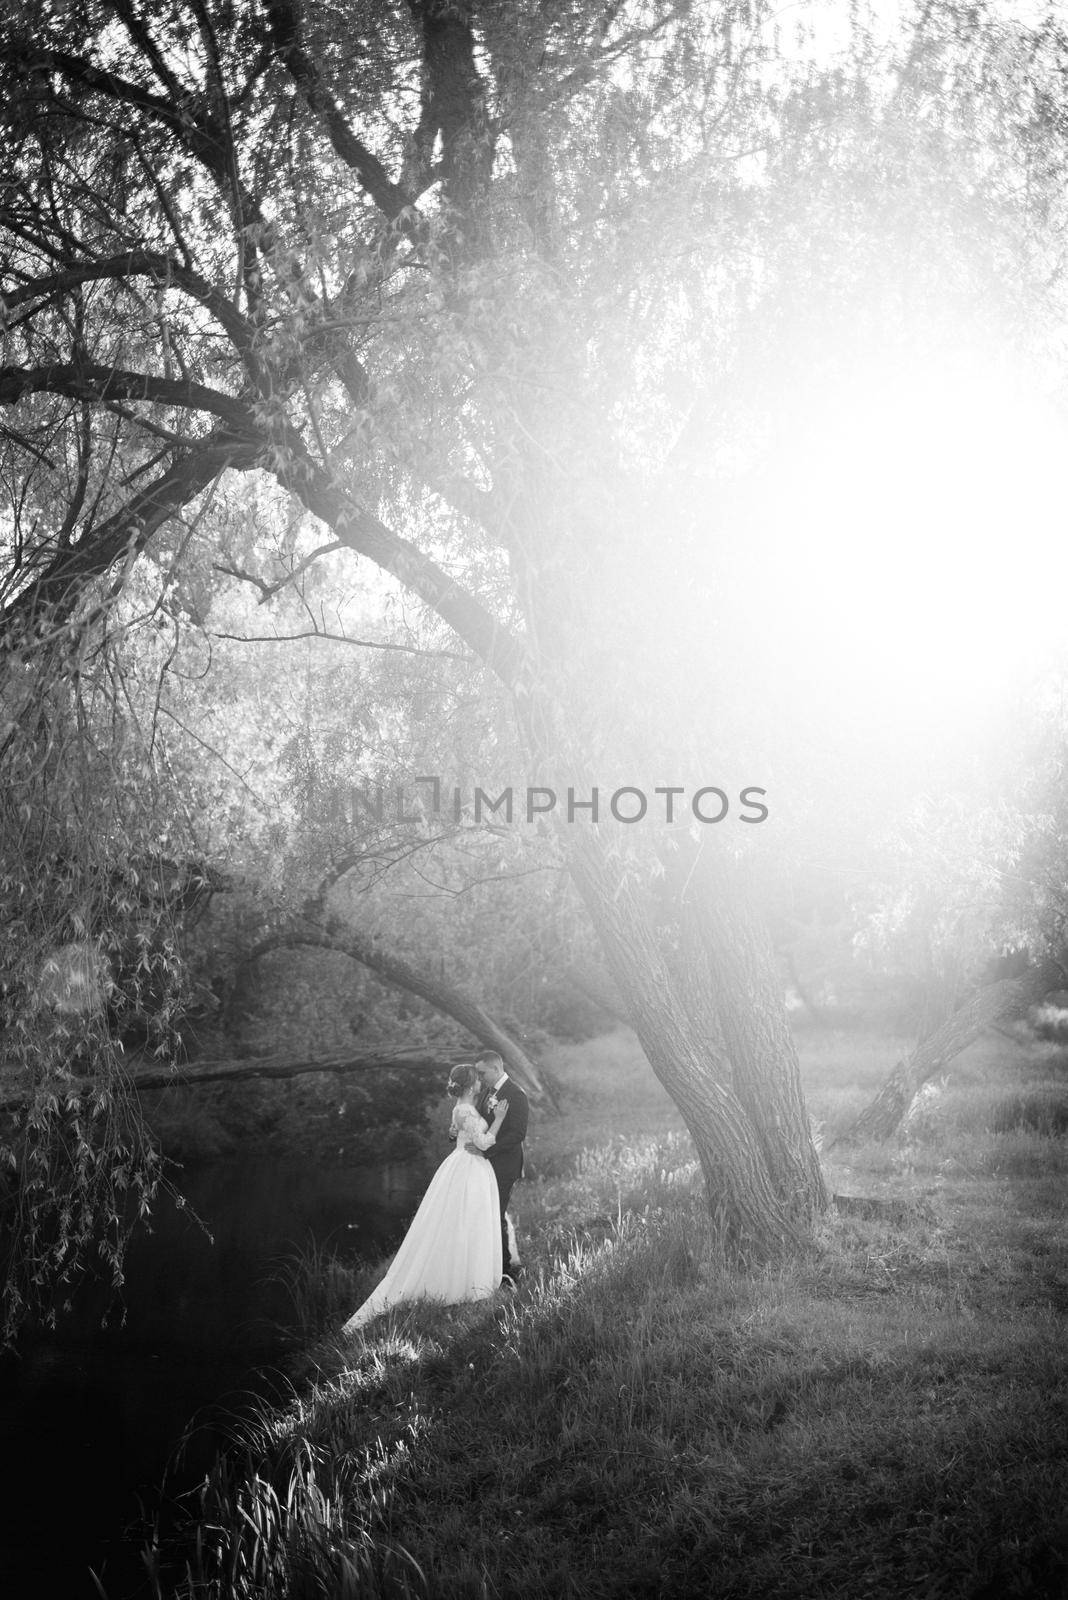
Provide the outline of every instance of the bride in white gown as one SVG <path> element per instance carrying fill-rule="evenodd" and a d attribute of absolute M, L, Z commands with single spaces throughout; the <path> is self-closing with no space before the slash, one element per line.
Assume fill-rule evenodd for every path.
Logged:
<path fill-rule="evenodd" d="M 438 1167 L 385 1277 L 343 1326 L 342 1333 L 350 1333 L 393 1306 L 410 1300 L 429 1299 L 450 1305 L 489 1297 L 498 1287 L 503 1273 L 498 1184 L 492 1165 L 477 1152 L 491 1147 L 508 1108 L 506 1102 L 498 1105 L 489 1128 L 473 1103 L 481 1086 L 474 1066 L 463 1062 L 451 1070 L 447 1092 L 457 1099 L 449 1127 L 456 1137 L 456 1148 Z"/>

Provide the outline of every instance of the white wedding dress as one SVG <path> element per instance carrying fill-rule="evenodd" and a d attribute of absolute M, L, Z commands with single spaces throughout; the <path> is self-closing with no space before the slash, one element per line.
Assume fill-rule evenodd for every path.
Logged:
<path fill-rule="evenodd" d="M 493 1144 L 494 1137 L 473 1105 L 463 1102 L 454 1106 L 450 1128 L 456 1135 L 456 1148 L 436 1170 L 406 1234 L 383 1280 L 343 1326 L 342 1333 L 350 1333 L 396 1304 L 425 1298 L 451 1305 L 486 1298 L 498 1288 L 503 1273 L 498 1183 L 491 1164 L 477 1153 Z"/>

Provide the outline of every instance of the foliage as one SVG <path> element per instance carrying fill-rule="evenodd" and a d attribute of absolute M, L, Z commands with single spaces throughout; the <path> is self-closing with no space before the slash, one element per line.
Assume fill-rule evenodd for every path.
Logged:
<path fill-rule="evenodd" d="M 167 760 L 197 818 L 198 835 L 230 881 L 199 926 L 188 954 L 203 985 L 212 987 L 221 1005 L 219 1020 L 245 1049 L 262 1039 L 298 1039 L 315 1050 L 342 1047 L 354 1032 L 366 1041 L 442 1037 L 443 1020 L 410 996 L 400 997 L 350 960 L 291 949 L 248 964 L 249 951 L 296 919 L 337 919 L 416 968 L 479 996 L 487 1010 L 527 1027 L 542 1021 L 547 1002 L 560 1006 L 574 947 L 590 937 L 561 872 L 558 852 L 545 834 L 474 813 L 476 787 L 491 797 L 515 784 L 522 808 L 521 765 L 499 696 L 466 665 L 419 646 L 426 633 L 409 626 L 404 649 L 369 656 L 315 640 L 257 653 L 221 636 L 253 627 L 243 595 L 217 597 L 207 629 L 212 651 L 206 660 L 196 634 L 182 639 L 170 664 L 165 696 Z M 278 598 L 275 625 L 283 637 L 313 593 L 302 577 L 300 593 Z"/>
<path fill-rule="evenodd" d="M 188 991 L 178 946 L 178 926 L 205 885 L 187 861 L 165 786 L 123 698 L 121 657 L 106 644 L 80 658 L 75 674 L 38 681 L 31 671 L 8 659 L 0 689 L 3 726 L 0 797 L 0 944 L 3 1129 L 3 1337 L 6 1343 L 27 1314 L 54 1320 L 57 1302 L 94 1265 L 120 1286 L 125 1242 L 137 1220 L 146 1216 L 162 1179 L 161 1164 L 129 1088 L 124 1042 L 162 1060 L 175 1059 Z"/>

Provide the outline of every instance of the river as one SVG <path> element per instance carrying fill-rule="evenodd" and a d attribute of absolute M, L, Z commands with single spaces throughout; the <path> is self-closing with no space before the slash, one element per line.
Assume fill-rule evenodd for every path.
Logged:
<path fill-rule="evenodd" d="M 102 1286 L 87 1286 L 56 1333 L 36 1333 L 0 1364 L 0 1423 L 8 1483 L 0 1497 L 0 1592 L 77 1600 L 101 1600 L 89 1568 L 98 1573 L 109 1600 L 140 1600 L 147 1592 L 140 1556 L 142 1508 L 158 1505 L 160 1482 L 191 1422 L 198 1421 L 167 1485 L 173 1493 L 197 1483 L 226 1439 L 227 1420 L 252 1399 L 285 1392 L 277 1362 L 292 1343 L 293 1306 L 278 1275 L 279 1261 L 313 1242 L 346 1260 L 383 1251 L 395 1241 L 416 1204 L 428 1173 L 421 1163 L 352 1169 L 300 1158 L 247 1157 L 196 1168 L 181 1178 L 187 1208 L 162 1201 L 147 1232 L 137 1234 L 128 1254 L 125 1325 L 100 1326 L 105 1299 Z M 211 1230 L 210 1241 L 191 1211 Z"/>

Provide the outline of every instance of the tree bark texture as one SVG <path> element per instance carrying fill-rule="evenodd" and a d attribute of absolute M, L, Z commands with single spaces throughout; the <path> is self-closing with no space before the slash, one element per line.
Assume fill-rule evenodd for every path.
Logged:
<path fill-rule="evenodd" d="M 791 1215 L 810 1221 L 827 1207 L 827 1195 L 804 1100 L 798 1056 L 782 997 L 782 984 L 768 934 L 749 910 L 740 885 L 732 879 L 727 863 L 708 846 L 699 851 L 680 905 L 682 932 L 704 959 L 697 962 L 697 978 L 710 988 L 732 1071 L 732 1086 L 759 1141 L 774 1189 Z"/>
<path fill-rule="evenodd" d="M 766 1256 L 803 1242 L 807 1220 L 827 1202 L 816 1159 L 817 1181 L 799 1191 L 795 1170 L 806 1158 L 775 1150 L 788 1137 L 785 1117 L 769 1139 L 765 1118 L 757 1125 L 739 1091 L 741 1085 L 751 1105 L 754 1097 L 746 1072 L 748 1057 L 732 1061 L 716 1000 L 721 980 L 708 958 L 709 941 L 681 927 L 673 937 L 650 916 L 648 897 L 619 877 L 593 829 L 573 827 L 569 858 L 575 881 L 600 938 L 614 983 L 626 1000 L 628 1016 L 654 1072 L 680 1110 L 693 1139 L 707 1187 L 710 1208 L 732 1246 Z M 754 987 L 750 997 L 757 1008 L 773 1007 L 776 997 Z M 782 1070 L 783 1062 L 777 1057 L 767 1062 L 767 1078 Z M 741 910 L 735 913 L 735 929 L 744 926 Z M 802 1136 L 811 1150 L 807 1121 Z"/>

